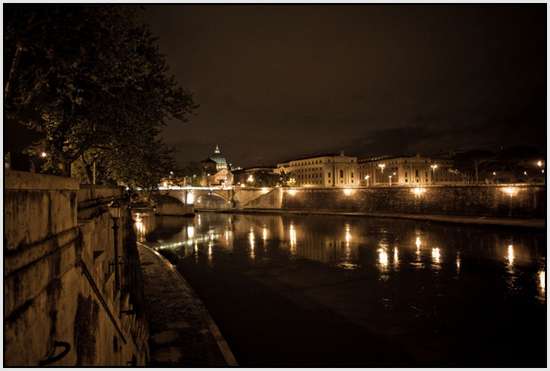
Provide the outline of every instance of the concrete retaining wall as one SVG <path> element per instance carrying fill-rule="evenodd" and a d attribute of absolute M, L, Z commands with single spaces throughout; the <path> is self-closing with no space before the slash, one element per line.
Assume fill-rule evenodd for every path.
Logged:
<path fill-rule="evenodd" d="M 11 171 L 5 173 L 4 296 L 4 363 L 8 366 L 36 366 L 41 365 L 64 366 L 125 366 L 130 363 L 144 365 L 148 355 L 146 321 L 136 309 L 136 279 L 129 272 L 134 272 L 129 263 L 137 264 L 128 258 L 135 247 L 128 212 L 121 218 L 118 239 L 121 261 L 125 263 L 121 272 L 121 290 L 114 287 L 114 239 L 113 222 L 104 204 L 98 201 L 92 213 L 78 214 L 79 185 L 74 179 Z"/>
<path fill-rule="evenodd" d="M 519 185 L 515 186 L 506 186 L 440 186 L 426 187 L 416 191 L 409 187 L 359 188 L 350 189 L 334 188 L 323 188 L 277 189 L 246 204 L 243 208 L 269 208 L 295 210 L 320 210 L 409 214 L 438 214 L 501 217 L 528 218 L 546 218 L 546 186 Z"/>

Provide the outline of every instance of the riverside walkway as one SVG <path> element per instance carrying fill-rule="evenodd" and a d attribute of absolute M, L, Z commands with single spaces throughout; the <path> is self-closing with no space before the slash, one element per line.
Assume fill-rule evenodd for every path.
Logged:
<path fill-rule="evenodd" d="M 237 366 L 234 356 L 203 304 L 185 280 L 165 258 L 144 244 L 138 243 L 138 248 L 144 279 L 144 294 L 146 305 L 146 312 L 150 328 L 150 366 L 207 367 Z"/>

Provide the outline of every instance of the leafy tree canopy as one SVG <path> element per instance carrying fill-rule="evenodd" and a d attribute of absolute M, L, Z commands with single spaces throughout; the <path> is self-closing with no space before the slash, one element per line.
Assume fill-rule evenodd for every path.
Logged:
<path fill-rule="evenodd" d="M 4 41 L 5 79 L 4 92 L 5 110 L 8 118 L 42 134 L 41 149 L 49 153 L 44 165 L 44 171 L 68 175 L 70 164 L 77 160 L 82 162 L 89 177 L 92 163 L 99 163 L 103 176 L 120 183 L 142 185 L 158 184 L 158 173 L 172 164 L 164 144 L 158 140 L 158 134 L 167 121 L 173 119 L 185 122 L 196 107 L 192 95 L 178 85 L 147 26 L 139 22 L 136 11 L 128 7 L 107 5 L 85 6 L 35 6 L 9 6 L 4 7 Z"/>

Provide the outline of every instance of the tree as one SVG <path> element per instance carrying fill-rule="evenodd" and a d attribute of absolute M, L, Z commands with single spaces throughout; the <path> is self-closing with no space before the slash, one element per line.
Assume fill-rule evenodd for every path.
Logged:
<path fill-rule="evenodd" d="M 147 26 L 140 24 L 134 11 L 124 6 L 8 6 L 4 14 L 5 23 L 4 56 L 9 65 L 4 91 L 6 113 L 8 117 L 44 135 L 40 147 L 31 148 L 30 151 L 45 150 L 49 156 L 43 170 L 69 175 L 70 164 L 79 159 L 90 181 L 94 163 L 101 159 L 105 174 L 120 182 L 143 183 L 142 174 L 154 174 L 162 165 L 151 161 L 163 161 L 167 155 L 166 148 L 157 138 L 161 129 L 170 118 L 185 122 L 196 107 L 191 94 L 179 87 Z M 122 161 L 126 161 L 131 170 L 121 171 Z"/>

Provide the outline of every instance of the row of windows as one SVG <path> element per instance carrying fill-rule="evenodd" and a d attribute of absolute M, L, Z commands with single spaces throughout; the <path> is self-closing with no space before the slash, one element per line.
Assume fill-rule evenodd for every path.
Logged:
<path fill-rule="evenodd" d="M 310 168 L 300 169 L 296 169 L 295 172 L 300 173 L 312 172 L 317 171 L 322 171 L 322 169 L 321 167 L 317 167 L 315 168 Z"/>
<path fill-rule="evenodd" d="M 332 161 L 332 159 L 328 158 L 330 159 L 309 160 L 305 161 L 294 161 L 290 162 L 290 166 L 303 166 L 320 164 L 325 163 L 331 163 Z M 351 162 L 356 162 L 356 159 L 351 159 L 350 163 Z"/>
<path fill-rule="evenodd" d="M 312 160 L 308 161 L 303 161 L 295 162 L 291 162 L 291 166 L 302 166 L 307 165 L 320 164 L 326 162 L 323 160 Z M 330 162 L 330 160 L 327 161 Z"/>

